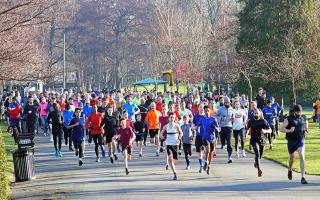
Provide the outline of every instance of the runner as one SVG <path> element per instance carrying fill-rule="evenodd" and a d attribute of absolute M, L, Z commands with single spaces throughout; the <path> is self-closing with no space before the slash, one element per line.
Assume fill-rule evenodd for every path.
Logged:
<path fill-rule="evenodd" d="M 128 95 L 126 98 L 126 102 L 127 103 L 123 104 L 122 108 L 123 112 L 125 109 L 128 113 L 128 116 L 130 120 L 134 122 L 135 120 L 135 115 L 139 113 L 140 111 L 138 107 L 132 103 L 132 99 L 131 95 Z"/>
<path fill-rule="evenodd" d="M 285 119 L 281 129 L 282 132 L 286 133 L 286 138 L 288 142 L 287 146 L 288 146 L 289 157 L 288 178 L 290 180 L 292 180 L 292 168 L 295 158 L 295 152 L 298 151 L 299 156 L 300 160 L 301 180 L 302 185 L 303 184 L 308 184 L 304 176 L 305 176 L 305 134 L 308 133 L 308 122 L 305 116 L 302 115 L 302 109 L 301 105 L 295 105 L 293 109 L 294 109 L 294 114 L 289 116 L 287 119 Z"/>
<path fill-rule="evenodd" d="M 233 110 L 230 105 L 230 99 L 227 97 L 225 97 L 224 100 L 224 106 L 219 108 L 218 112 L 217 112 L 216 116 L 219 121 L 219 123 L 221 127 L 221 135 L 220 133 L 221 141 L 222 148 L 225 143 L 225 140 L 227 143 L 228 161 L 228 163 L 232 163 L 232 159 L 231 157 L 233 148 L 232 150 L 232 146 L 231 144 L 232 134 L 232 122 L 234 117 L 232 113 L 233 113 Z"/>
<path fill-rule="evenodd" d="M 169 123 L 165 126 L 161 132 L 162 137 L 164 138 L 165 131 L 166 133 L 167 154 L 168 156 L 169 164 L 173 172 L 173 180 L 177 180 L 177 176 L 175 166 L 178 159 L 178 145 L 179 145 L 182 134 L 183 134 L 179 124 L 175 123 L 175 117 L 174 113 L 169 113 Z"/>
<path fill-rule="evenodd" d="M 196 151 L 198 154 L 199 165 L 200 165 L 199 173 L 202 173 L 203 171 L 204 162 L 203 159 L 203 146 L 202 137 L 203 131 L 204 131 L 202 126 L 200 126 L 200 121 L 204 118 L 205 118 L 204 110 L 204 106 L 203 104 L 199 104 L 198 109 L 199 107 L 199 113 L 195 115 L 194 119 L 193 120 L 193 129 L 197 130 L 196 131 L 196 137 L 195 141 Z"/>
<path fill-rule="evenodd" d="M 76 107 L 75 112 L 76 117 L 71 119 L 69 126 L 67 126 L 67 129 L 72 129 L 72 138 L 75 150 L 75 155 L 78 156 L 79 156 L 79 166 L 82 166 L 83 164 L 83 159 L 82 161 L 84 154 L 83 150 L 84 146 L 84 139 L 85 135 L 84 130 L 84 125 L 80 117 L 81 112 L 79 108 L 77 108 Z"/>
<path fill-rule="evenodd" d="M 146 123 L 143 121 L 142 120 L 141 114 L 140 114 L 136 115 L 136 117 L 137 121 L 134 124 L 134 128 L 136 135 L 136 144 L 140 151 L 139 152 L 139 156 L 142 157 L 142 146 L 143 138 L 145 131 L 147 127 Z"/>
<path fill-rule="evenodd" d="M 28 97 L 28 102 L 25 107 L 23 113 L 26 120 L 26 122 L 28 133 L 36 133 L 36 130 L 38 122 L 38 108 L 39 108 L 38 104 L 36 104 L 33 97 L 31 96 Z"/>
<path fill-rule="evenodd" d="M 145 100 L 146 99 L 142 98 L 140 100 L 140 105 L 138 107 L 140 111 L 141 116 L 141 120 L 144 122 L 145 122 L 145 118 L 148 111 L 148 110 L 145 104 Z M 146 141 L 148 133 L 146 128 L 143 138 L 143 143 L 145 147 L 146 145 Z"/>
<path fill-rule="evenodd" d="M 267 135 L 269 143 L 269 149 L 272 150 L 273 148 L 272 144 L 273 140 L 275 137 L 275 126 L 276 122 L 275 119 L 277 118 L 277 114 L 275 108 L 272 107 L 272 103 L 270 99 L 269 99 L 265 102 L 267 102 L 267 105 L 264 107 L 263 112 L 264 119 L 266 119 L 272 131 L 269 135 L 269 132 Z"/>
<path fill-rule="evenodd" d="M 202 142 L 206 149 L 205 156 L 205 160 L 206 158 L 203 168 L 203 170 L 205 170 L 209 176 L 210 172 L 210 167 L 213 156 L 215 151 L 215 147 L 216 133 L 218 130 L 218 123 L 215 117 L 210 117 L 210 110 L 209 106 L 204 106 L 205 117 L 202 118 L 199 123 L 199 126 L 201 126 L 203 131 L 202 136 Z"/>
<path fill-rule="evenodd" d="M 189 118 L 190 119 L 188 115 L 184 115 L 183 120 L 183 124 L 181 127 L 181 129 L 183 133 L 182 140 L 184 153 L 187 166 L 186 165 L 186 170 L 189 170 L 190 168 L 190 163 L 189 156 L 192 156 L 192 142 L 194 138 L 194 134 L 192 130 L 191 131 L 191 126 L 189 122 Z"/>
<path fill-rule="evenodd" d="M 279 132 L 278 134 L 279 128 L 279 121 L 280 113 L 281 113 L 283 109 L 281 107 L 278 102 L 275 102 L 275 99 L 272 95 L 270 98 L 272 107 L 276 110 L 275 126 L 275 139 L 279 137 Z"/>
<path fill-rule="evenodd" d="M 46 123 L 48 123 L 52 124 L 52 132 L 54 145 L 55 151 L 55 156 L 58 157 L 62 157 L 61 149 L 63 133 L 63 124 L 64 118 L 63 120 L 63 115 L 60 110 L 59 105 L 60 104 L 54 103 L 53 105 L 54 111 L 52 111 L 50 112 L 46 121 Z"/>
<path fill-rule="evenodd" d="M 118 123 L 118 119 L 116 117 L 113 112 L 113 107 L 109 106 L 107 109 L 107 113 L 106 113 L 102 123 L 102 128 L 104 128 L 104 132 L 105 142 L 108 149 L 109 159 L 110 157 L 110 161 L 113 165 L 114 161 L 118 159 L 116 154 L 115 153 L 116 146 L 114 138 L 117 134 Z"/>
<path fill-rule="evenodd" d="M 69 104 L 66 104 L 66 108 L 63 112 L 64 125 L 63 129 L 65 142 L 65 145 L 69 145 L 69 150 L 72 151 L 73 151 L 72 144 L 72 130 L 67 128 L 69 125 L 71 121 L 72 117 L 74 113 L 71 109 Z"/>
<path fill-rule="evenodd" d="M 254 165 L 258 170 L 258 177 L 262 177 L 262 172 L 260 162 L 261 157 L 262 159 L 265 141 L 265 134 L 270 133 L 272 131 L 267 121 L 262 118 L 262 114 L 260 110 L 257 109 L 253 111 L 253 119 L 250 119 L 247 125 L 248 130 L 251 130 L 251 135 L 250 144 L 252 145 L 255 155 L 255 160 Z"/>
<path fill-rule="evenodd" d="M 160 127 L 159 118 L 161 115 L 161 113 L 160 112 L 156 110 L 156 105 L 153 101 L 150 105 L 150 111 L 148 111 L 148 112 L 145 119 L 148 126 L 148 128 L 152 144 L 155 144 L 156 148 L 156 156 L 159 157 L 159 150 L 160 146 L 159 139 L 159 131 Z"/>
<path fill-rule="evenodd" d="M 93 111 L 86 121 L 86 128 L 90 128 L 94 143 L 95 143 L 96 162 L 100 162 L 99 152 L 99 148 L 100 146 L 101 152 L 103 157 L 105 157 L 105 151 L 103 145 L 103 136 L 102 138 L 103 132 L 101 127 L 102 118 L 102 114 L 98 112 L 98 108 L 97 105 L 94 105 L 93 107 Z"/>
<path fill-rule="evenodd" d="M 119 131 L 118 140 L 119 138 L 122 147 L 122 151 L 124 158 L 125 168 L 126 174 L 127 176 L 130 172 L 128 168 L 128 160 L 131 160 L 132 152 L 132 144 L 135 139 L 135 135 L 134 132 L 131 127 L 127 126 L 126 125 L 126 121 L 125 119 L 121 119 L 120 121 L 121 127 Z"/>
<path fill-rule="evenodd" d="M 244 147 L 246 136 L 245 124 L 247 120 L 246 112 L 240 107 L 240 103 L 239 101 L 235 101 L 234 104 L 233 117 L 234 115 L 233 122 L 233 133 L 235 141 L 235 143 L 236 157 L 239 158 L 238 144 L 239 138 L 240 136 L 241 149 L 242 157 L 246 157 Z"/>
<path fill-rule="evenodd" d="M 162 131 L 166 124 L 167 125 L 169 121 L 169 116 L 167 114 L 167 108 L 166 104 L 163 104 L 162 107 L 162 111 L 161 115 L 162 114 L 159 118 L 160 126 L 160 131 Z M 161 143 L 160 146 L 161 144 L 160 152 L 163 152 L 164 150 L 165 145 L 166 147 L 166 141 L 165 143 L 166 137 L 166 133 L 162 136 L 165 136 L 160 138 Z M 166 170 L 168 170 L 169 169 L 168 156 L 166 152 L 164 155 L 165 156 L 166 166 Z"/>
<path fill-rule="evenodd" d="M 48 126 L 47 122 L 48 112 L 48 104 L 45 97 L 43 97 L 42 96 L 40 105 L 39 110 L 41 125 L 41 129 L 43 130 L 44 136 L 47 136 L 48 132 Z"/>

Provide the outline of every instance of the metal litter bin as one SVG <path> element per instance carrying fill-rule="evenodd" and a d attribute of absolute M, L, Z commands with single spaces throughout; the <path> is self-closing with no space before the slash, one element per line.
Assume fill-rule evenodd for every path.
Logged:
<path fill-rule="evenodd" d="M 13 153 L 13 157 L 14 169 L 16 183 L 17 182 L 29 181 L 35 179 L 35 173 L 34 156 L 33 149 L 29 148 L 22 148 L 15 150 Z"/>

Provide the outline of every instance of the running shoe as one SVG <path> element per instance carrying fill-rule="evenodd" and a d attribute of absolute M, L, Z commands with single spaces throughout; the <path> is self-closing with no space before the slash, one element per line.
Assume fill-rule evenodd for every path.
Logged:
<path fill-rule="evenodd" d="M 117 160 L 118 160 L 118 159 L 117 155 L 114 155 L 114 159 Z"/>
<path fill-rule="evenodd" d="M 126 169 L 126 175 L 130 175 L 128 174 L 130 173 L 127 167 Z"/>
<path fill-rule="evenodd" d="M 160 149 L 160 153 L 162 153 L 164 151 L 162 146 Z"/>
<path fill-rule="evenodd" d="M 258 177 L 262 177 L 263 172 L 261 171 L 263 170 L 258 170 Z"/>
<path fill-rule="evenodd" d="M 58 154 L 58 150 L 55 151 L 55 156 L 58 157 L 59 155 Z"/>
<path fill-rule="evenodd" d="M 235 153 L 236 158 L 239 159 L 239 152 L 237 150 Z"/>
<path fill-rule="evenodd" d="M 269 150 L 273 150 L 273 146 L 271 145 L 270 144 Z"/>
<path fill-rule="evenodd" d="M 180 155 L 182 155 L 182 153 L 180 149 L 178 153 Z"/>
<path fill-rule="evenodd" d="M 97 159 L 96 157 L 96 162 L 100 162 L 100 157 L 98 157 Z"/>
<path fill-rule="evenodd" d="M 79 160 L 79 166 L 82 166 L 83 164 L 83 162 L 80 158 Z"/>
<path fill-rule="evenodd" d="M 288 170 L 288 179 L 291 180 L 292 180 L 293 176 L 292 175 L 292 171 L 290 170 Z"/>
<path fill-rule="evenodd" d="M 167 164 L 166 166 L 166 170 L 169 170 L 169 166 Z"/>
<path fill-rule="evenodd" d="M 206 171 L 208 176 L 209 174 L 210 176 L 210 166 L 208 166 Z"/>
<path fill-rule="evenodd" d="M 144 146 L 146 146 L 146 141 L 143 142 Z"/>
<path fill-rule="evenodd" d="M 246 157 L 246 155 L 245 150 L 242 150 L 242 157 Z"/>
<path fill-rule="evenodd" d="M 65 145 L 68 145 L 68 140 L 65 140 Z"/>
<path fill-rule="evenodd" d="M 308 184 L 308 183 L 304 177 L 302 177 L 301 180 L 301 184 Z"/>
<path fill-rule="evenodd" d="M 79 150 L 76 150 L 75 153 L 76 156 L 80 155 L 79 154 Z"/>
<path fill-rule="evenodd" d="M 230 158 L 229 156 L 227 164 L 228 163 L 229 164 L 233 162 L 231 156 Z"/>
<path fill-rule="evenodd" d="M 73 148 L 71 147 L 69 147 L 69 151 L 73 151 Z"/>
<path fill-rule="evenodd" d="M 101 152 L 102 156 L 102 157 L 106 157 L 106 153 L 104 149 L 103 148 Z"/>
<path fill-rule="evenodd" d="M 159 152 L 156 152 L 156 157 L 159 157 Z"/>
<path fill-rule="evenodd" d="M 200 166 L 199 173 L 203 173 L 203 166 Z"/>
<path fill-rule="evenodd" d="M 177 180 L 177 176 L 176 173 L 174 173 L 173 178 L 173 180 Z"/>
<path fill-rule="evenodd" d="M 142 153 L 140 151 L 139 156 L 141 159 L 142 157 Z"/>
<path fill-rule="evenodd" d="M 114 160 L 112 156 L 110 157 L 110 161 L 113 165 L 114 161 Z"/>
<path fill-rule="evenodd" d="M 190 170 L 190 165 L 187 165 L 186 168 L 186 170 Z"/>
<path fill-rule="evenodd" d="M 203 170 L 206 171 L 208 166 L 206 161 L 203 167 Z"/>
<path fill-rule="evenodd" d="M 62 157 L 62 154 L 60 150 L 58 150 L 58 156 L 61 157 Z"/>

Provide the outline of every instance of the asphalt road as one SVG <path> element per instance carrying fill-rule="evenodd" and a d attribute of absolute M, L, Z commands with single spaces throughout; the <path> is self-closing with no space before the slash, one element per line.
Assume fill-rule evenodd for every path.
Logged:
<path fill-rule="evenodd" d="M 292 181 L 287 180 L 287 169 L 270 161 L 262 160 L 263 177 L 257 177 L 257 172 L 253 165 L 253 157 L 249 153 L 247 158 L 234 159 L 232 164 L 227 164 L 226 150 L 218 150 L 218 154 L 213 163 L 210 175 L 198 173 L 199 166 L 195 151 L 191 158 L 191 170 L 185 170 L 185 163 L 184 156 L 180 156 L 177 168 L 178 180 L 173 182 L 171 170 L 166 171 L 163 152 L 159 157 L 155 157 L 154 147 L 149 144 L 145 149 L 143 158 L 139 158 L 137 150 L 133 150 L 133 159 L 129 162 L 130 174 L 126 177 L 122 155 L 116 163 L 112 165 L 108 158 L 102 158 L 100 163 L 95 163 L 94 145 L 87 146 L 83 166 L 79 168 L 77 157 L 63 145 L 63 158 L 55 158 L 53 146 L 49 141 L 49 137 L 40 136 L 36 138 L 37 145 L 35 150 L 36 168 L 36 180 L 13 184 L 14 199 L 28 199 L 32 200 L 41 199 L 117 199 L 121 200 L 132 199 L 155 199 L 216 199 L 268 199 L 319 199 L 320 193 L 320 176 L 307 176 L 308 185 L 300 185 L 300 175 L 295 173 Z"/>

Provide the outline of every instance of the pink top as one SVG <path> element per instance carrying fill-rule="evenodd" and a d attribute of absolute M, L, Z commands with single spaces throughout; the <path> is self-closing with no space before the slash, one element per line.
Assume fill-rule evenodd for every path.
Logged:
<path fill-rule="evenodd" d="M 46 110 L 48 105 L 48 103 L 46 102 L 44 103 L 40 103 L 40 116 L 46 116 L 47 114 Z"/>

